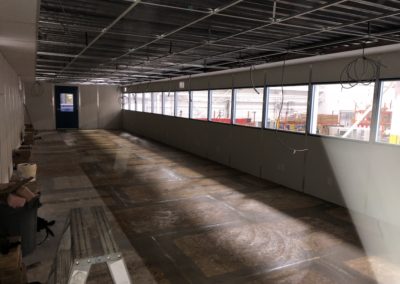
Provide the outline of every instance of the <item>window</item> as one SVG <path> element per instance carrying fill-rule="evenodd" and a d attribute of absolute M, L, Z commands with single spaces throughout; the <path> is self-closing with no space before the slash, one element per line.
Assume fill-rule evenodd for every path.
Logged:
<path fill-rule="evenodd" d="M 154 93 L 153 94 L 153 112 L 158 114 L 162 114 L 162 93 L 160 92 L 156 92 Z"/>
<path fill-rule="evenodd" d="M 144 111 L 146 112 L 150 112 L 151 114 L 152 110 L 152 93 L 144 93 Z"/>
<path fill-rule="evenodd" d="M 379 142 L 400 145 L 400 81 L 383 81 L 382 85 L 380 102 L 379 121 L 377 132 L 377 141 Z"/>
<path fill-rule="evenodd" d="M 174 92 L 165 92 L 164 95 L 164 104 L 165 102 L 164 110 L 164 114 L 170 116 L 174 116 Z"/>
<path fill-rule="evenodd" d="M 193 103 L 192 110 L 192 117 L 193 119 L 204 120 L 208 120 L 208 91 L 193 91 L 192 94 L 192 105 Z"/>
<path fill-rule="evenodd" d="M 371 117 L 374 89 L 374 85 L 372 82 L 369 86 L 359 84 L 349 89 L 345 89 L 339 84 L 329 84 L 315 85 L 313 95 L 313 107 L 311 133 L 316 134 L 330 136 L 368 141 L 370 133 Z"/>
<path fill-rule="evenodd" d="M 74 112 L 74 95 L 69 93 L 60 93 L 60 112 Z"/>
<path fill-rule="evenodd" d="M 120 98 L 121 108 L 121 109 L 125 110 L 129 110 L 129 102 L 130 94 L 128 93 L 122 93 Z"/>
<path fill-rule="evenodd" d="M 263 98 L 263 88 L 257 88 L 255 91 L 253 88 L 245 88 L 241 89 L 236 89 L 236 99 L 235 124 L 256 127 L 262 127 Z M 259 92 L 257 94 L 256 90 Z"/>
<path fill-rule="evenodd" d="M 134 96 L 134 99 L 136 107 L 135 110 L 138 111 L 142 112 L 143 110 L 143 93 L 136 93 L 136 96 Z"/>
<path fill-rule="evenodd" d="M 176 96 L 177 110 L 176 116 L 185 118 L 189 118 L 189 101 L 190 97 L 189 96 L 189 92 L 185 91 L 183 92 L 176 92 Z"/>
<path fill-rule="evenodd" d="M 136 94 L 132 93 L 130 93 L 129 96 L 129 110 L 136 110 L 136 106 L 135 102 Z"/>
<path fill-rule="evenodd" d="M 278 129 L 297 132 L 305 132 L 307 110 L 308 90 L 308 86 L 286 86 L 272 87 L 268 88 L 268 109 L 267 128 Z"/>
<path fill-rule="evenodd" d="M 230 89 L 224 89 L 222 90 L 212 90 L 212 107 L 211 120 L 215 122 L 227 123 L 231 123 L 231 116 L 232 94 L 232 90 Z"/>

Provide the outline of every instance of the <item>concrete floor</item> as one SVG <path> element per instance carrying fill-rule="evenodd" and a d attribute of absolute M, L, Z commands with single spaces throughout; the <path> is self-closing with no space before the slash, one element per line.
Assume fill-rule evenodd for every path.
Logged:
<path fill-rule="evenodd" d="M 40 216 L 57 221 L 55 228 L 56 235 L 37 248 L 34 254 L 25 257 L 29 280 L 46 281 L 54 256 L 63 226 L 70 209 L 75 207 L 106 206 L 117 241 L 123 252 L 134 283 L 376 283 L 370 264 L 375 261 L 389 284 L 400 276 L 381 259 L 366 256 L 347 211 L 340 207 L 191 155 L 126 133 L 100 131 L 41 132 L 42 139 L 36 142 L 31 160 L 38 164 L 38 184 L 42 191 L 43 206 L 39 211 Z M 99 277 L 91 277 L 89 282 L 110 283 L 102 273 Z"/>

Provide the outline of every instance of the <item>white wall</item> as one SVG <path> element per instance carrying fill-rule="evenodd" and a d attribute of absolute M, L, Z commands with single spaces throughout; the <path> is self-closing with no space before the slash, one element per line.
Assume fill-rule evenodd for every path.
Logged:
<path fill-rule="evenodd" d="M 0 0 L 0 51 L 14 70 L 21 78 L 25 82 L 29 81 L 32 82 L 35 80 L 35 74 L 37 42 L 37 26 L 40 2 L 40 0 Z"/>
<path fill-rule="evenodd" d="M 21 142 L 21 134 L 24 128 L 24 122 L 23 103 L 24 91 L 19 89 L 19 80 L 17 75 L 0 52 L 0 182 L 3 183 L 8 182 L 9 178 L 12 173 L 12 150 L 18 148 Z"/>
<path fill-rule="evenodd" d="M 101 86 L 98 88 L 99 94 L 99 128 L 104 129 L 120 129 L 122 126 L 122 118 L 121 103 L 119 99 L 120 93 L 117 86 Z"/>
<path fill-rule="evenodd" d="M 94 129 L 99 128 L 99 120 L 98 97 L 98 90 L 97 86 L 93 85 L 83 85 L 79 87 L 80 98 L 79 119 L 79 129 Z"/>
<path fill-rule="evenodd" d="M 119 99 L 120 94 L 117 86 L 87 85 L 79 85 L 79 129 L 121 129 L 121 107 Z M 35 84 L 27 84 L 27 92 L 26 99 L 29 115 L 35 128 L 39 130 L 55 130 L 55 124 L 54 91 L 54 84 L 40 83 Z"/>
<path fill-rule="evenodd" d="M 50 130 L 55 129 L 55 111 L 54 104 L 53 91 L 54 87 L 50 84 L 38 84 L 31 83 L 25 84 L 26 90 L 26 107 L 27 105 L 26 123 L 33 124 L 34 128 L 40 130 Z"/>

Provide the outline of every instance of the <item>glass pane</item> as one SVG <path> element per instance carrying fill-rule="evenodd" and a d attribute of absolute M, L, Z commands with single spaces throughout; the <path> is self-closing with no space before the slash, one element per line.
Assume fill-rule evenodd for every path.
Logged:
<path fill-rule="evenodd" d="M 236 101 L 235 124 L 256 127 L 261 127 L 262 125 L 263 98 L 263 88 L 258 88 L 257 87 L 255 91 L 253 88 L 246 88 L 242 89 L 236 89 Z"/>
<path fill-rule="evenodd" d="M 130 93 L 123 93 L 122 96 L 122 106 L 124 110 L 129 110 L 130 104 Z"/>
<path fill-rule="evenodd" d="M 136 106 L 135 110 L 138 111 L 142 112 L 143 110 L 143 93 L 136 93 L 136 95 L 135 102 Z"/>
<path fill-rule="evenodd" d="M 153 109 L 154 113 L 161 114 L 162 114 L 162 93 L 160 92 L 157 92 L 153 93 Z"/>
<path fill-rule="evenodd" d="M 313 109 L 311 133 L 322 135 L 361 140 L 368 141 L 370 133 L 371 115 L 374 90 L 374 83 L 367 86 L 360 84 L 348 89 L 343 89 L 340 84 L 333 84 L 315 85 L 314 90 L 314 104 Z"/>
<path fill-rule="evenodd" d="M 177 111 L 176 116 L 185 118 L 189 118 L 189 92 L 185 91 L 183 92 L 176 92 L 177 100 Z"/>
<path fill-rule="evenodd" d="M 222 90 L 212 90 L 212 121 L 216 122 L 227 123 L 231 123 L 231 114 L 232 94 L 232 90 L 230 89 L 226 89 Z"/>
<path fill-rule="evenodd" d="M 74 96 L 73 94 L 65 93 L 60 93 L 60 111 L 63 112 L 73 112 L 74 110 Z"/>
<path fill-rule="evenodd" d="M 152 97 L 151 93 L 144 93 L 144 111 L 147 112 L 152 112 Z"/>
<path fill-rule="evenodd" d="M 193 119 L 206 120 L 208 119 L 208 91 L 193 91 L 192 96 L 193 94 L 193 113 L 192 115 Z"/>
<path fill-rule="evenodd" d="M 400 81 L 384 81 L 382 85 L 380 106 L 379 121 L 378 133 L 377 140 L 380 142 L 392 144 L 400 145 Z"/>
<path fill-rule="evenodd" d="M 165 101 L 164 113 L 165 115 L 174 116 L 174 92 L 165 92 L 164 95 L 164 103 Z"/>
<path fill-rule="evenodd" d="M 128 110 L 128 104 L 129 106 L 128 102 L 129 98 L 129 94 L 125 93 L 122 93 L 120 98 L 121 108 L 122 109 L 126 110 L 127 108 Z"/>
<path fill-rule="evenodd" d="M 307 108 L 308 92 L 308 86 L 286 86 L 282 87 L 272 87 L 268 88 L 268 111 L 267 128 L 278 129 L 297 132 L 305 132 Z"/>
<path fill-rule="evenodd" d="M 135 100 L 136 94 L 132 93 L 131 92 L 129 99 L 130 97 L 129 104 L 129 108 L 130 110 L 134 110 L 136 109 Z"/>

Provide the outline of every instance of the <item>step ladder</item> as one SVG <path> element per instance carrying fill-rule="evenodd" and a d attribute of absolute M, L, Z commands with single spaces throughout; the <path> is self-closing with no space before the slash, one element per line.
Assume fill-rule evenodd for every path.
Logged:
<path fill-rule="evenodd" d="M 85 284 L 90 275 L 92 266 L 100 264 L 106 264 L 113 282 L 117 284 L 130 284 L 131 282 L 125 261 L 119 248 L 115 241 L 103 207 L 91 207 L 89 208 L 76 208 L 71 210 L 70 215 L 68 219 L 58 248 L 56 257 L 49 278 L 48 283 L 67 284 Z"/>

